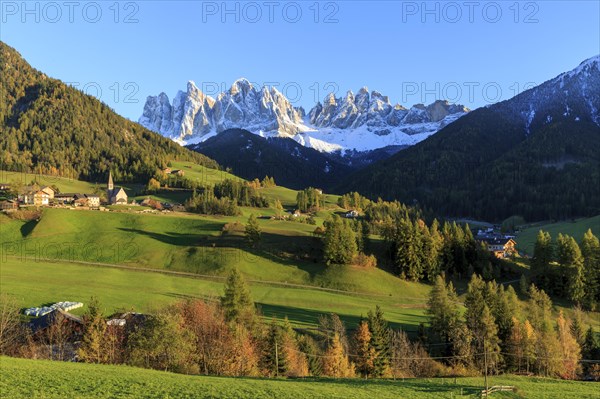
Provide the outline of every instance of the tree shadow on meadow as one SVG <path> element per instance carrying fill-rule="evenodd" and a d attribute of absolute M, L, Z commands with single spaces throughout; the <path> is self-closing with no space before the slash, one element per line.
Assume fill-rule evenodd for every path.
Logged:
<path fill-rule="evenodd" d="M 287 316 L 291 322 L 295 322 L 301 325 L 306 326 L 310 329 L 315 328 L 319 323 L 320 316 L 326 316 L 332 313 L 323 311 L 279 305 L 260 303 L 255 303 L 259 308 L 263 316 L 267 319 L 282 319 Z M 358 325 L 367 315 L 360 316 L 336 313 L 345 324 L 346 328 L 350 330 L 355 329 Z M 389 326 L 394 329 L 401 329 L 405 331 L 414 330 L 416 326 L 409 324 L 393 322 L 388 322 Z"/>
<path fill-rule="evenodd" d="M 249 246 L 242 235 L 236 234 L 229 234 L 215 235 L 168 232 L 161 233 L 129 228 L 118 228 L 122 231 L 133 233 L 149 237 L 165 244 L 181 247 L 203 248 L 203 257 L 210 256 L 216 259 L 221 259 L 220 263 L 225 264 L 229 261 L 244 260 L 248 263 L 260 263 L 262 258 L 285 266 L 297 268 L 309 274 L 311 281 L 325 267 L 320 263 L 321 247 L 320 240 L 314 237 L 297 235 L 293 237 L 263 232 L 260 245 L 255 248 Z M 222 224 L 214 223 L 208 225 L 203 225 L 203 229 L 218 231 L 222 229 Z M 220 254 L 219 249 L 227 249 Z M 191 264 L 189 270 L 195 270 Z"/>

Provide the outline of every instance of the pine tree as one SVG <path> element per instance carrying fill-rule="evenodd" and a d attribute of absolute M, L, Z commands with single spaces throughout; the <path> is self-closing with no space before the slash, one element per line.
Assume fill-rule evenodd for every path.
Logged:
<path fill-rule="evenodd" d="M 551 314 L 552 306 L 552 302 L 547 294 L 543 290 L 539 290 L 532 284 L 529 290 L 528 312 L 530 321 L 535 330 L 539 332 L 546 331 L 552 329 Z"/>
<path fill-rule="evenodd" d="M 448 347 L 445 355 L 450 356 L 454 356 L 454 358 L 450 360 L 450 364 L 454 366 L 461 365 L 467 368 L 471 368 L 474 357 L 473 345 L 474 337 L 472 332 L 463 320 L 457 319 L 452 322 L 447 332 L 448 336 Z"/>
<path fill-rule="evenodd" d="M 562 352 L 561 345 L 558 339 L 556 331 L 552 327 L 552 320 L 549 318 L 542 322 L 543 329 L 536 331 L 536 355 L 535 353 L 537 373 L 546 376 L 559 376 L 563 366 L 560 355 Z"/>
<path fill-rule="evenodd" d="M 600 343 L 596 337 L 596 334 L 591 326 L 590 326 L 586 332 L 584 342 L 582 346 L 582 354 L 585 359 L 598 361 L 600 358 Z"/>
<path fill-rule="evenodd" d="M 324 259 L 327 264 L 350 264 L 357 253 L 357 247 L 355 233 L 346 221 L 341 219 L 338 215 L 335 215 L 329 220 L 324 223 L 326 229 L 324 239 Z"/>
<path fill-rule="evenodd" d="M 306 354 L 307 358 L 308 366 L 308 371 L 310 376 L 317 377 L 321 376 L 323 372 L 323 365 L 320 356 L 320 350 L 317 344 L 313 338 L 307 335 L 301 335 L 298 339 L 298 346 L 300 351 Z"/>
<path fill-rule="evenodd" d="M 540 287 L 547 289 L 549 284 L 549 279 L 548 274 L 551 262 L 553 258 L 553 253 L 552 240 L 550 234 L 541 230 L 539 230 L 534 248 L 534 254 L 531 263 L 531 269 L 532 275 L 539 283 Z"/>
<path fill-rule="evenodd" d="M 227 321 L 244 321 L 253 324 L 255 317 L 255 312 L 254 303 L 251 297 L 250 291 L 245 280 L 239 271 L 235 268 L 231 270 L 225 284 L 224 294 L 221 298 L 221 302 L 225 315 Z"/>
<path fill-rule="evenodd" d="M 527 276 L 526 278 L 525 274 L 521 274 L 521 277 L 519 283 L 519 290 L 522 295 L 528 295 L 528 287 Z"/>
<path fill-rule="evenodd" d="M 105 363 L 107 359 L 107 355 L 105 351 L 105 337 L 107 325 L 105 321 L 97 298 L 93 297 L 90 301 L 87 312 L 83 318 L 84 331 L 82 343 L 78 351 L 79 358 L 84 362 L 93 363 Z"/>
<path fill-rule="evenodd" d="M 308 363 L 305 354 L 301 352 L 298 347 L 297 336 L 286 315 L 280 337 L 281 339 L 281 350 L 283 362 L 286 366 L 285 376 L 292 377 L 304 377 L 308 375 Z"/>
<path fill-rule="evenodd" d="M 443 239 L 439 231 L 439 222 L 435 218 L 429 229 L 425 228 L 423 239 L 424 272 L 427 278 L 432 283 L 441 272 L 441 266 L 440 257 L 443 244 Z"/>
<path fill-rule="evenodd" d="M 277 217 L 281 217 L 283 214 L 284 209 L 280 200 L 277 198 L 276 200 L 275 198 L 274 205 L 275 213 Z"/>
<path fill-rule="evenodd" d="M 581 347 L 571 333 L 569 322 L 564 316 L 564 315 L 561 309 L 557 321 L 557 333 L 562 352 L 558 355 L 562 360 L 562 365 L 560 375 L 563 378 L 574 379 L 580 370 L 579 362 L 581 358 Z"/>
<path fill-rule="evenodd" d="M 266 337 L 264 344 L 263 351 L 262 365 L 269 376 L 285 376 L 288 370 L 287 358 L 284 356 L 283 335 L 282 330 L 276 323 L 274 319 L 273 319 L 267 330 Z"/>
<path fill-rule="evenodd" d="M 600 301 L 600 243 L 598 238 L 592 233 L 591 229 L 589 229 L 584 235 L 581 245 L 581 251 L 584 258 L 585 293 L 584 300 L 585 306 L 591 310 L 596 310 Z"/>
<path fill-rule="evenodd" d="M 254 214 L 250 214 L 249 218 L 245 227 L 245 235 L 246 239 L 251 246 L 254 247 L 260 242 L 261 238 L 261 230 L 257 220 Z"/>
<path fill-rule="evenodd" d="M 513 318 L 515 315 L 514 309 L 511 309 L 511 304 L 509 301 L 509 295 L 505 291 L 502 285 L 497 285 L 497 298 L 495 307 L 493 309 L 492 314 L 496 322 L 498 329 L 498 337 L 500 340 L 500 346 L 503 351 L 507 351 L 509 337 L 513 328 Z"/>
<path fill-rule="evenodd" d="M 479 330 L 479 336 L 475 335 L 475 344 L 479 350 L 487 355 L 487 369 L 495 372 L 499 370 L 500 363 L 502 359 L 500 352 L 500 340 L 498 337 L 498 329 L 494 319 L 487 305 L 485 305 L 482 312 Z M 480 357 L 479 361 L 480 369 L 484 364 L 484 359 Z"/>
<path fill-rule="evenodd" d="M 512 317 L 512 326 L 510 334 L 506 343 L 506 349 L 511 355 L 507 357 L 507 366 L 508 371 L 515 371 L 520 372 L 524 363 L 525 354 L 524 353 L 524 348 L 525 334 L 523 326 L 516 317 Z"/>
<path fill-rule="evenodd" d="M 585 334 L 583 326 L 583 312 L 580 307 L 575 307 L 573 314 L 573 318 L 569 327 L 572 335 L 576 340 L 580 347 L 583 347 L 585 339 Z"/>
<path fill-rule="evenodd" d="M 387 321 L 385 320 L 382 309 L 377 304 L 375 312 L 369 311 L 368 314 L 368 320 L 369 330 L 371 334 L 371 346 L 373 347 L 375 354 L 373 375 L 376 377 L 381 377 L 389 375 L 390 347 L 390 332 Z"/>
<path fill-rule="evenodd" d="M 437 335 L 442 343 L 450 343 L 452 329 L 460 323 L 460 311 L 458 306 L 456 293 L 453 288 L 452 283 L 446 284 L 442 276 L 438 275 L 435 280 L 434 286 L 430 292 L 428 303 L 427 313 L 430 317 L 430 323 L 432 331 Z M 445 354 L 451 354 L 449 349 Z"/>
<path fill-rule="evenodd" d="M 367 322 L 363 320 L 359 325 L 356 331 L 354 339 L 355 342 L 356 358 L 355 362 L 357 371 L 363 376 L 367 378 L 374 373 L 374 363 L 376 355 L 375 350 L 371 344 L 371 334 L 369 330 L 369 326 Z"/>
<path fill-rule="evenodd" d="M 353 377 L 355 374 L 354 365 L 349 360 L 340 341 L 339 336 L 335 334 L 332 341 L 323 358 L 323 372 L 325 376 L 340 378 L 346 378 Z"/>
<path fill-rule="evenodd" d="M 536 352 L 537 336 L 534 328 L 529 321 L 530 320 L 525 320 L 523 327 L 523 354 L 525 361 L 526 367 L 526 371 L 528 374 L 536 361 Z"/>
<path fill-rule="evenodd" d="M 480 331 L 481 327 L 481 316 L 486 303 L 484 295 L 485 283 L 478 275 L 474 274 L 469 282 L 465 299 L 465 305 L 466 309 L 465 314 L 465 319 L 467 326 L 473 333 L 477 339 L 480 339 L 482 332 Z"/>
<path fill-rule="evenodd" d="M 182 322 L 179 315 L 162 313 L 148 317 L 144 324 L 128 337 L 129 359 L 129 364 L 139 367 L 152 368 L 160 370 L 184 373 L 198 373 L 198 368 L 195 355 L 194 337 L 191 331 L 182 327 Z"/>
<path fill-rule="evenodd" d="M 521 316 L 521 303 L 513 287 L 509 286 L 506 290 L 506 294 L 508 305 L 510 315 L 520 318 Z"/>
<path fill-rule="evenodd" d="M 395 251 L 394 260 L 400 276 L 411 281 L 419 281 L 423 276 L 423 257 L 421 239 L 421 233 L 417 223 L 413 224 L 410 220 L 402 220 L 398 223 L 394 245 Z"/>
<path fill-rule="evenodd" d="M 564 293 L 575 303 L 580 304 L 584 298 L 585 292 L 584 259 L 580 250 L 579 246 L 573 238 L 565 235 L 559 234 L 557 241 L 558 247 L 557 249 L 558 261 L 563 273 L 566 277 L 568 284 Z"/>

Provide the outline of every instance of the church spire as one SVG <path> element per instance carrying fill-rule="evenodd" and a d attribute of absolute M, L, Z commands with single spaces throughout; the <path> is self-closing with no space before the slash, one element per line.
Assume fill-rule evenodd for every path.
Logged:
<path fill-rule="evenodd" d="M 112 176 L 112 172 L 110 171 L 109 170 L 109 175 L 107 189 L 108 191 L 112 191 L 114 188 L 113 180 Z"/>

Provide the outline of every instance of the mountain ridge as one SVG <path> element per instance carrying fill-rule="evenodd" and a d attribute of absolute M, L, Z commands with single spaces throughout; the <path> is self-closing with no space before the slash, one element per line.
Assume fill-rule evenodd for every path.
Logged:
<path fill-rule="evenodd" d="M 594 56 L 570 71 L 561 74 L 508 100 L 474 110 L 426 140 L 349 176 L 336 186 L 337 191 L 343 192 L 356 190 L 372 197 L 394 198 L 406 202 L 417 202 L 447 216 L 468 216 L 498 221 L 516 214 L 523 216 L 530 220 L 555 219 L 600 214 L 600 121 L 597 111 L 600 107 L 600 56 Z"/>
<path fill-rule="evenodd" d="M 200 154 L 189 151 L 167 139 L 117 114 L 104 103 L 56 79 L 51 78 L 31 66 L 15 49 L 0 41 L 0 92 L 0 157 L 1 169 L 22 172 L 34 171 L 45 174 L 89 180 L 105 181 L 110 169 L 117 181 L 139 181 L 144 183 L 172 159 L 188 160 L 214 168 L 218 167 L 217 163 Z"/>
<path fill-rule="evenodd" d="M 218 94 L 215 98 L 205 95 L 192 80 L 188 82 L 186 92 L 180 91 L 174 97 L 172 103 L 164 92 L 147 98 L 139 123 L 146 127 L 182 144 L 196 144 L 230 128 L 242 128 L 262 136 L 270 137 L 275 136 L 292 138 L 303 145 L 324 152 L 342 152 L 347 150 L 366 151 L 389 146 L 411 145 L 422 140 L 468 112 L 468 108 L 439 100 L 429 105 L 417 104 L 407 109 L 398 104 L 392 105 L 387 97 L 376 91 L 369 92 L 366 87 L 361 88 L 356 96 L 349 90 L 344 97 L 336 97 L 332 92 L 326 96 L 323 103 L 319 102 L 307 113 L 300 107 L 294 107 L 288 99 L 274 87 L 255 88 L 247 79 L 242 78 L 235 81 L 229 90 Z"/>

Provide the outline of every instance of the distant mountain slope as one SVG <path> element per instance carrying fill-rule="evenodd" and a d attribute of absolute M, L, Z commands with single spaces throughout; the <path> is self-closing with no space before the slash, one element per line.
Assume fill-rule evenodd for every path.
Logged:
<path fill-rule="evenodd" d="M 276 184 L 295 189 L 302 189 L 310 186 L 328 189 L 342 178 L 354 169 L 311 148 L 307 148 L 288 138 L 264 138 L 242 129 L 229 129 L 201 143 L 188 147 L 216 160 L 221 165 L 232 168 L 233 173 L 246 179 L 261 178 L 268 175 L 275 178 Z"/>
<path fill-rule="evenodd" d="M 107 106 L 96 99 L 45 75 L 28 64 L 19 53 L 4 43 L 0 41 L 0 169 L 19 171 L 32 171 L 87 180 L 105 179 L 110 167 L 116 180 L 145 181 L 172 159 L 190 160 L 211 167 L 217 167 L 217 163 L 200 154 L 194 153 L 151 131 L 118 115 Z"/>
<path fill-rule="evenodd" d="M 469 216 L 497 221 L 514 214 L 519 214 L 530 220 L 596 215 L 600 212 L 600 55 L 583 62 L 576 68 L 506 101 L 473 111 L 446 127 L 430 138 L 387 159 L 349 176 L 335 188 L 341 192 L 356 190 L 373 197 L 395 198 L 407 202 L 417 201 L 439 213 L 451 216 Z"/>
<path fill-rule="evenodd" d="M 334 93 L 327 94 L 323 103 L 319 102 L 306 114 L 303 108 L 295 108 L 286 97 L 274 87 L 257 88 L 246 79 L 239 79 L 233 83 L 230 89 L 219 94 L 214 98 L 206 95 L 192 81 L 188 82 L 186 92 L 179 91 L 171 102 L 165 93 L 148 97 L 139 121 L 144 126 L 182 144 L 199 143 L 230 128 L 242 128 L 262 136 L 292 138 L 304 146 L 328 153 L 343 150 L 369 151 L 389 146 L 405 146 L 417 143 L 468 112 L 468 108 L 439 100 L 429 105 L 417 104 L 407 109 L 398 104 L 392 105 L 388 97 L 376 91 L 369 92 L 365 86 L 355 95 L 349 90 L 344 97 L 336 97 Z"/>

